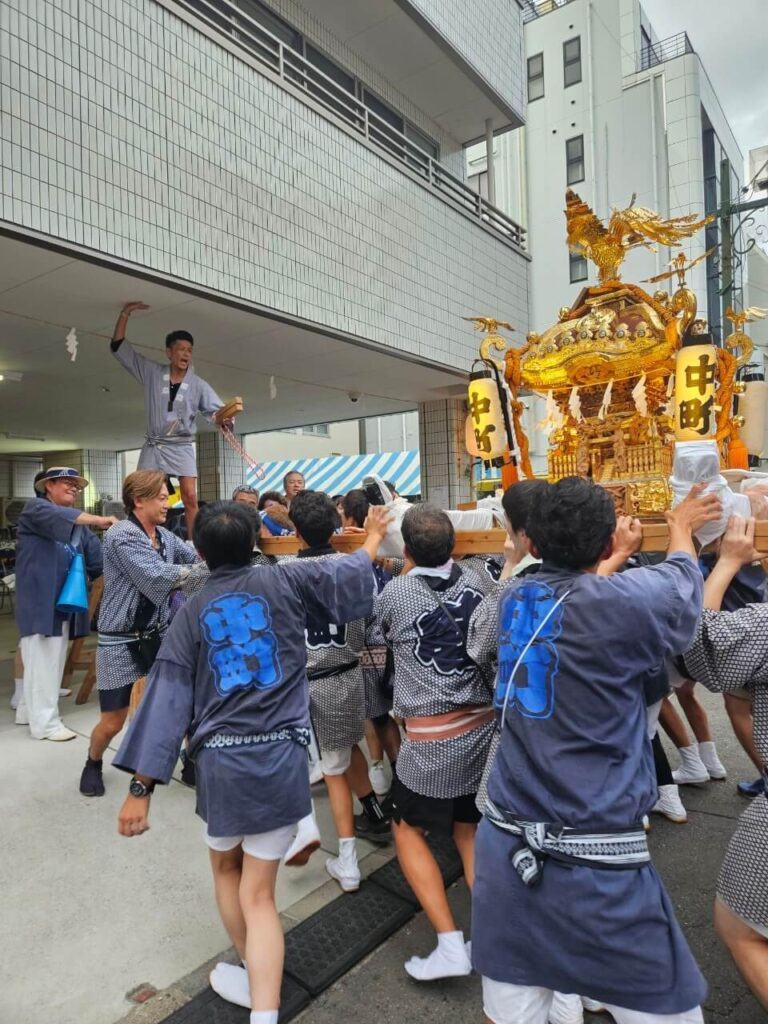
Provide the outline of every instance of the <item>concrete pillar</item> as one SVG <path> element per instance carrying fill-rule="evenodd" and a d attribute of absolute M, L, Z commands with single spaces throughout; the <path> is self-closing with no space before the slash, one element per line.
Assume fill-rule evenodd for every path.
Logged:
<path fill-rule="evenodd" d="M 207 502 L 222 499 L 230 499 L 235 488 L 245 482 L 247 467 L 240 456 L 227 444 L 220 432 L 206 431 L 198 434 L 197 441 L 198 485 L 198 498 Z M 239 442 L 243 444 L 244 439 L 242 435 L 236 435 Z"/>
<path fill-rule="evenodd" d="M 471 461 L 464 444 L 466 405 L 464 399 L 445 399 L 419 404 L 419 438 L 421 470 L 422 498 L 442 508 L 456 508 L 459 503 L 471 501 L 470 472 Z"/>

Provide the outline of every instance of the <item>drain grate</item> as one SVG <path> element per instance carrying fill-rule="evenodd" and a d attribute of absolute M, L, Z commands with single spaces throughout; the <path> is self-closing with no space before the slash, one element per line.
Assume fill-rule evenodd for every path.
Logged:
<path fill-rule="evenodd" d="M 287 933 L 285 970 L 315 997 L 414 916 L 414 906 L 371 882 L 364 880 L 358 892 L 338 898 Z"/>
<path fill-rule="evenodd" d="M 212 989 L 208 988 L 185 1005 L 163 1020 L 162 1024 L 248 1024 L 250 1017 L 249 1010 L 224 1001 Z M 284 1024 L 300 1013 L 311 1001 L 311 995 L 291 977 L 284 975 L 281 994 L 280 1024 Z"/>

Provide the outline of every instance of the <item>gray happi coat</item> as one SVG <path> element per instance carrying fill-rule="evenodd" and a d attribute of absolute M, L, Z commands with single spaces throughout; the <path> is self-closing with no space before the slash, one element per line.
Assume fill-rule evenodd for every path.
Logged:
<path fill-rule="evenodd" d="M 169 411 L 170 387 L 170 368 L 153 361 L 136 352 L 125 339 L 112 352 L 116 359 L 143 385 L 146 409 L 146 439 L 138 464 L 138 469 L 159 469 L 169 475 L 197 477 L 197 468 L 194 442 L 196 434 L 196 417 L 199 411 L 211 421 L 215 412 L 224 404 L 209 384 L 188 368 Z"/>

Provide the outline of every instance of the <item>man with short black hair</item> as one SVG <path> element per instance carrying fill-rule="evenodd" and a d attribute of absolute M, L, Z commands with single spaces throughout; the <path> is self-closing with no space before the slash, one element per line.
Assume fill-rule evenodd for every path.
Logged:
<path fill-rule="evenodd" d="M 191 538 L 194 521 L 198 508 L 196 485 L 197 471 L 195 444 L 197 414 L 202 413 L 209 421 L 214 422 L 216 413 L 224 404 L 208 383 L 196 375 L 192 368 L 193 338 L 189 332 L 181 330 L 170 332 L 166 338 L 166 356 L 170 365 L 166 367 L 136 352 L 125 338 L 129 317 L 135 311 L 150 309 L 144 302 L 126 303 L 118 317 L 110 347 L 117 361 L 143 386 L 147 419 L 146 438 L 138 463 L 138 469 L 160 469 L 168 476 L 178 477 L 187 525 L 187 537 Z"/>
<path fill-rule="evenodd" d="M 471 889 L 473 879 L 474 837 L 479 815 L 474 802 L 494 728 L 490 681 L 466 653 L 467 628 L 473 611 L 482 602 L 484 592 L 478 575 L 464 570 L 451 558 L 455 539 L 453 526 L 446 513 L 428 504 L 418 504 L 405 513 L 401 526 L 406 555 L 403 574 L 386 585 L 376 603 L 379 628 L 394 657 L 394 715 L 404 719 L 406 734 L 398 756 L 392 789 L 393 831 L 401 867 L 437 934 L 438 947 L 426 958 L 412 957 L 404 966 L 411 977 L 421 981 L 470 974 L 471 967 L 462 932 L 458 930 L 446 897 L 440 869 L 424 837 L 429 832 L 452 834 L 463 862 L 465 878 Z"/>
<path fill-rule="evenodd" d="M 360 826 L 365 825 L 365 837 L 378 842 L 390 840 L 390 829 L 368 780 L 364 759 L 353 764 L 353 749 L 364 737 L 365 709 L 364 684 L 360 659 L 365 641 L 365 617 L 343 624 L 311 610 L 305 623 L 311 719 L 320 754 L 319 764 L 326 784 L 339 843 L 339 856 L 327 860 L 326 869 L 346 893 L 356 891 L 360 884 L 355 835 L 361 835 Z M 332 500 L 326 493 L 303 490 L 294 497 L 289 511 L 300 545 L 298 560 L 334 563 L 342 557 L 329 542 L 339 524 L 339 517 Z M 356 824 L 353 811 L 353 786 L 363 806 L 364 819 Z M 371 573 L 371 587 L 374 592 L 374 577 Z"/>
<path fill-rule="evenodd" d="M 119 832 L 128 837 L 147 831 L 149 806 L 155 783 L 169 783 L 184 735 L 189 734 L 189 752 L 197 767 L 197 812 L 206 824 L 205 834 L 222 921 L 247 970 L 228 963 L 217 964 L 209 979 L 214 990 L 227 1000 L 252 1009 L 251 1022 L 277 1024 L 285 941 L 274 901 L 277 868 L 293 842 L 297 824 L 311 809 L 306 750 L 309 739 L 309 720 L 305 626 L 307 619 L 322 618 L 342 624 L 372 609 L 373 587 L 371 564 L 386 529 L 386 511 L 376 509 L 367 520 L 368 535 L 361 551 L 331 560 L 310 559 L 286 560 L 273 567 L 249 567 L 255 536 L 254 521 L 247 508 L 235 502 L 214 502 L 201 509 L 195 524 L 194 543 L 212 570 L 209 581 L 176 614 L 151 673 L 143 698 L 113 764 L 135 774 L 119 817 Z"/>
<path fill-rule="evenodd" d="M 606 1006 L 618 1024 L 699 1024 L 706 987 L 675 918 L 673 908 L 650 861 L 642 819 L 656 801 L 656 784 L 647 725 L 644 677 L 669 656 L 685 651 L 702 610 L 702 581 L 692 540 L 692 531 L 721 516 L 717 497 L 700 498 L 701 485 L 668 516 L 670 550 L 666 563 L 607 576 L 597 575 L 600 562 L 611 555 L 616 518 L 608 492 L 586 480 L 567 478 L 536 491 L 525 526 L 533 555 L 544 559 L 539 571 L 506 587 L 499 602 L 496 704 L 502 735 L 489 780 L 485 814 L 477 835 L 477 869 L 473 894 L 472 961 L 483 978 L 484 1010 L 490 1024 L 547 1024 L 555 992 L 580 992 Z"/>
<path fill-rule="evenodd" d="M 301 472 L 295 470 L 289 472 L 284 476 L 283 483 L 283 488 L 287 505 L 289 509 L 294 498 L 300 493 L 306 489 L 306 484 L 304 476 Z"/>

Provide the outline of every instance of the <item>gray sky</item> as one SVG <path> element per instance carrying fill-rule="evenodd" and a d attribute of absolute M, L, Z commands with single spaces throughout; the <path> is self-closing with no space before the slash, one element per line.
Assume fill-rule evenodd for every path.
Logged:
<path fill-rule="evenodd" d="M 749 150 L 768 143 L 768 2 L 763 0 L 640 0 L 660 40 L 685 31 L 705 67 L 746 161 Z"/>

